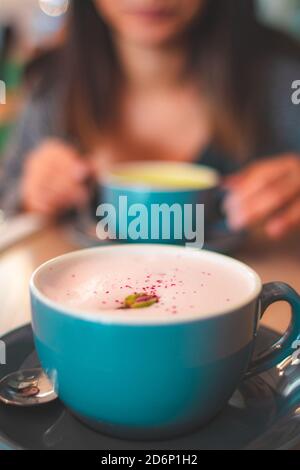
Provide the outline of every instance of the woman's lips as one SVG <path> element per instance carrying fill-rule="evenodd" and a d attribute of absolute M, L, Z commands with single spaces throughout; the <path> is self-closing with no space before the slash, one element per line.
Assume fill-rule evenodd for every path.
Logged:
<path fill-rule="evenodd" d="M 174 16 L 174 11 L 165 9 L 142 9 L 138 10 L 133 10 L 126 12 L 132 15 L 133 15 L 142 19 L 154 21 L 157 20 L 157 21 L 162 20 L 168 19 Z"/>

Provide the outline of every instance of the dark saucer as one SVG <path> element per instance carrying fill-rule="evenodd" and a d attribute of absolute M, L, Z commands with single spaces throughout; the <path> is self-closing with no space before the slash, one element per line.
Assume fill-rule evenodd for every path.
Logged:
<path fill-rule="evenodd" d="M 152 442 L 138 442 L 127 440 L 120 440 L 100 434 L 86 427 L 70 414 L 59 401 L 39 407 L 22 409 L 0 404 L 0 449 L 83 449 L 106 450 L 142 450 L 159 449 L 172 450 L 233 449 L 290 449 L 300 445 L 300 390 L 298 366 L 290 366 L 283 377 L 279 376 L 276 368 L 243 382 L 226 407 L 217 417 L 206 426 L 196 432 L 173 440 Z M 7 345 L 7 365 L 0 366 L 0 377 L 19 369 L 38 366 L 38 360 L 34 350 L 31 327 L 29 325 L 9 333 L 2 339 Z M 258 338 L 257 351 L 264 349 L 277 338 L 277 333 L 262 327 Z"/>

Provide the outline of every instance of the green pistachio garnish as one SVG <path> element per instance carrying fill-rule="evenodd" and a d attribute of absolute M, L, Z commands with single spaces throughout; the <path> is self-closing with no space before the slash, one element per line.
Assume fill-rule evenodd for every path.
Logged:
<path fill-rule="evenodd" d="M 125 298 L 124 304 L 124 308 L 143 308 L 148 307 L 158 302 L 158 297 L 154 294 L 136 293 L 130 295 Z"/>

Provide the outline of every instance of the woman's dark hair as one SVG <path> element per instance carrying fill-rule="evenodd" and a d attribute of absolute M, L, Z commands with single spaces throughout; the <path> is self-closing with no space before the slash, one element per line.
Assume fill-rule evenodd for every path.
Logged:
<path fill-rule="evenodd" d="M 265 137 L 267 127 L 262 106 L 265 90 L 263 85 L 267 80 L 265 74 L 268 67 L 268 60 L 275 49 L 277 53 L 295 50 L 299 56 L 298 46 L 284 36 L 268 30 L 257 21 L 253 0 L 206 0 L 205 6 L 186 34 L 186 39 L 188 46 L 188 63 L 189 71 L 199 77 L 199 83 L 205 92 L 211 116 L 216 142 L 233 155 L 246 158 L 256 151 Z M 117 111 L 116 101 L 122 80 L 122 72 L 115 52 L 110 30 L 95 7 L 93 0 L 73 0 L 62 46 L 40 61 L 48 64 L 49 68 L 44 73 L 38 87 L 40 91 L 51 83 L 59 92 L 62 105 L 63 126 L 68 134 L 79 141 L 83 147 L 90 141 L 90 135 L 101 132 L 116 117 Z"/>

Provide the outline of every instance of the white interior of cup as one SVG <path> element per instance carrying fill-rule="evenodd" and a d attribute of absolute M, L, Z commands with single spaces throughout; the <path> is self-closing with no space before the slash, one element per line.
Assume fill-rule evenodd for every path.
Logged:
<path fill-rule="evenodd" d="M 117 186 L 129 188 L 146 189 L 154 191 L 185 191 L 210 189 L 216 187 L 219 183 L 219 175 L 217 171 L 204 165 L 177 162 L 137 161 L 126 163 L 118 164 L 103 172 L 100 180 L 100 184 Z"/>
<path fill-rule="evenodd" d="M 33 273 L 30 283 L 31 293 L 47 306 L 61 313 L 78 317 L 95 322 L 125 324 L 149 325 L 169 323 L 183 323 L 225 314 L 238 309 L 248 304 L 259 296 L 262 286 L 259 276 L 248 266 L 238 261 L 226 256 L 198 249 L 165 245 L 133 245 L 119 245 L 112 247 L 100 247 L 69 253 L 49 261 L 42 265 Z M 213 263 L 225 269 L 228 273 L 233 272 L 243 287 L 241 298 L 237 301 L 228 305 L 224 303 L 214 311 L 202 311 L 200 315 L 197 311 L 179 315 L 161 314 L 157 318 L 148 308 L 142 309 L 143 313 L 125 310 L 113 310 L 105 309 L 97 311 L 86 311 L 74 306 L 70 307 L 50 298 L 45 293 L 45 288 L 51 281 L 51 277 L 68 265 L 90 259 L 99 262 L 99 271 L 101 267 L 101 261 L 115 257 L 120 260 L 123 255 L 129 256 L 140 255 L 146 252 L 154 256 L 159 256 L 163 264 L 163 256 L 168 254 L 182 256 L 184 260 L 193 257 L 193 261 L 198 260 L 204 266 L 208 263 Z M 234 285 L 233 289 L 238 290 L 240 286 Z M 218 289 L 213 295 L 218 295 Z"/>

